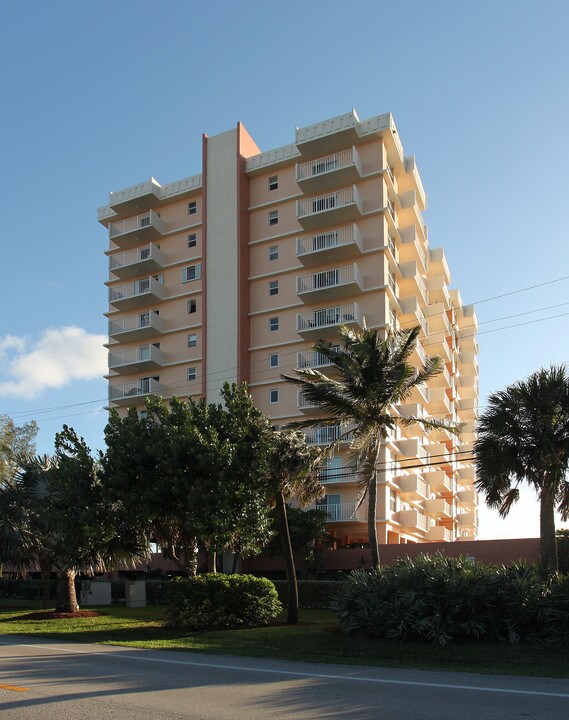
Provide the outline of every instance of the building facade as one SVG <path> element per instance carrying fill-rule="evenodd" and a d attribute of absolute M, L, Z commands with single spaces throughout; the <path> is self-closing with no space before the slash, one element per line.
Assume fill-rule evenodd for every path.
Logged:
<path fill-rule="evenodd" d="M 217 403 L 223 382 L 248 382 L 255 404 L 279 426 L 315 411 L 295 388 L 281 379 L 281 374 L 309 366 L 326 372 L 324 361 L 310 346 L 318 338 L 333 339 L 339 324 L 384 328 L 421 326 L 415 357 L 418 362 L 428 355 L 442 356 L 444 371 L 393 411 L 402 415 L 444 417 L 463 424 L 458 438 L 442 429 L 427 434 L 418 427 L 399 430 L 387 442 L 382 459 L 385 472 L 378 491 L 378 542 L 403 543 L 474 539 L 477 529 L 477 505 L 471 452 L 478 399 L 477 324 L 473 306 L 463 306 L 459 292 L 449 288 L 450 274 L 443 250 L 430 248 L 423 216 L 428 201 L 413 156 L 405 156 L 391 113 L 362 121 L 353 112 L 297 130 L 294 143 L 262 153 L 240 123 L 233 130 L 211 137 L 203 136 L 202 173 L 163 186 L 153 180 L 110 194 L 109 204 L 99 209 L 99 220 L 109 231 L 109 297 L 109 406 L 143 408 L 146 395 L 200 397 Z M 356 478 L 346 461 L 350 427 L 325 427 L 307 430 L 307 442 L 323 445 L 340 439 L 342 448 L 321 473 L 327 496 L 318 504 L 328 512 L 329 527 L 339 546 L 367 542 L 365 503 L 355 511 Z"/>

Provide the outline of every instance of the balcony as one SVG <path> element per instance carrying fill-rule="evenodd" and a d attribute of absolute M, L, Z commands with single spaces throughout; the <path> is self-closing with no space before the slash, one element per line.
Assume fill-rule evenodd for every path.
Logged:
<path fill-rule="evenodd" d="M 425 210 L 427 206 L 427 195 L 424 189 L 421 178 L 419 174 L 414 156 L 408 156 L 404 158 L 405 172 L 412 175 L 416 189 L 417 197 L 417 201 L 421 210 Z"/>
<path fill-rule="evenodd" d="M 428 459 L 428 453 L 420 439 L 416 438 L 411 438 L 409 439 L 405 439 L 399 440 L 396 444 L 399 454 L 402 456 L 401 461 L 413 461 L 413 464 L 417 462 L 426 462 Z"/>
<path fill-rule="evenodd" d="M 308 399 L 305 395 L 303 391 L 298 391 L 297 396 L 297 408 L 304 412 L 311 413 L 316 411 L 319 409 L 319 405 Z"/>
<path fill-rule="evenodd" d="M 472 401 L 478 397 L 478 377 L 474 375 L 465 375 L 461 374 L 458 379 L 458 382 L 460 397 L 462 401 L 467 400 L 467 399 Z"/>
<path fill-rule="evenodd" d="M 109 256 L 109 271 L 119 278 L 123 280 L 142 275 L 149 275 L 157 272 L 163 268 L 165 264 L 165 256 L 157 246 L 150 244 L 142 247 Z"/>
<path fill-rule="evenodd" d="M 424 509 L 426 513 L 439 519 L 453 519 L 453 505 L 442 498 L 438 498 L 436 499 L 427 499 L 424 503 Z"/>
<path fill-rule="evenodd" d="M 425 336 L 428 336 L 430 330 L 430 326 L 427 322 L 419 301 L 416 295 L 400 299 L 401 317 L 401 322 L 406 326 L 412 322 L 420 326 Z"/>
<path fill-rule="evenodd" d="M 428 529 L 427 536 L 427 540 L 434 542 L 442 542 L 440 541 L 448 542 L 452 542 L 452 532 L 448 529 L 442 526 L 433 526 Z"/>
<path fill-rule="evenodd" d="M 361 255 L 363 248 L 363 239 L 356 224 L 343 227 L 304 237 L 296 238 L 296 253 L 299 260 L 304 266 L 320 265 Z"/>
<path fill-rule="evenodd" d="M 469 329 L 460 330 L 458 334 L 458 339 L 459 343 L 460 351 L 464 351 L 471 352 L 477 355 L 479 351 L 478 343 L 477 343 L 475 330 L 472 328 L 467 328 Z"/>
<path fill-rule="evenodd" d="M 423 305 L 429 304 L 429 296 L 426 284 L 415 261 L 410 261 L 400 265 L 401 277 L 399 284 L 399 297 L 404 298 L 410 296 L 414 296 L 420 298 Z"/>
<path fill-rule="evenodd" d="M 165 322 L 159 315 L 153 312 L 145 312 L 134 316 L 130 316 L 114 320 L 109 320 L 109 325 L 108 329 L 109 337 L 120 342 L 128 342 L 132 340 L 137 340 L 154 337 L 164 332 L 165 328 Z"/>
<path fill-rule="evenodd" d="M 315 369 L 331 367 L 332 363 L 326 355 L 315 351 L 302 351 L 297 353 L 297 361 L 296 365 L 297 369 Z M 334 349 L 339 349 L 339 346 L 334 346 Z"/>
<path fill-rule="evenodd" d="M 426 484 L 418 475 L 408 475 L 395 478 L 395 482 L 399 488 L 400 497 L 405 500 L 415 501 L 418 500 L 425 500 L 428 496 L 428 489 Z"/>
<path fill-rule="evenodd" d="M 109 238 L 116 245 L 122 247 L 132 247 L 153 241 L 165 233 L 165 225 L 157 212 L 151 210 L 140 215 L 109 224 Z"/>
<path fill-rule="evenodd" d="M 465 489 L 457 492 L 456 496 L 457 502 L 464 506 L 474 507 L 477 502 L 477 492 L 473 489 Z"/>
<path fill-rule="evenodd" d="M 159 202 L 161 198 L 162 188 L 153 177 L 149 181 L 135 185 L 126 189 L 116 192 L 109 193 L 109 204 L 112 210 L 119 214 L 131 213 L 142 210 L 146 210 Z"/>
<path fill-rule="evenodd" d="M 120 385 L 111 385 L 109 388 L 109 402 L 121 406 L 126 406 L 138 404 L 138 400 L 150 395 L 156 395 L 160 396 L 164 394 L 164 386 L 158 381 L 153 378 L 145 378 Z"/>
<path fill-rule="evenodd" d="M 401 243 L 399 248 L 400 262 L 404 262 L 413 260 L 418 261 L 422 271 L 426 273 L 429 267 L 429 258 L 425 246 L 425 240 L 421 238 L 414 224 L 406 227 L 400 227 L 399 232 Z"/>
<path fill-rule="evenodd" d="M 449 398 L 445 387 L 439 387 L 431 387 L 430 390 L 428 402 L 428 409 L 430 414 L 435 415 L 448 414 L 452 413 L 452 404 Z"/>
<path fill-rule="evenodd" d="M 149 277 L 119 286 L 113 286 L 109 288 L 109 303 L 118 309 L 123 310 L 143 306 L 154 303 L 163 299 L 165 295 L 164 286 L 153 277 Z"/>
<path fill-rule="evenodd" d="M 322 195 L 297 201 L 297 220 L 305 230 L 310 230 L 315 228 L 340 223 L 357 221 L 362 215 L 362 202 L 356 185 Z"/>
<path fill-rule="evenodd" d="M 296 164 L 296 181 L 303 190 L 310 192 L 324 191 L 338 184 L 354 183 L 362 177 L 362 164 L 356 148 L 352 148 L 302 163 Z"/>
<path fill-rule="evenodd" d="M 426 531 L 428 523 L 427 518 L 420 512 L 416 509 L 410 509 L 408 510 L 404 510 L 394 513 L 392 517 L 393 521 L 397 522 L 403 529 L 410 531 Z"/>
<path fill-rule="evenodd" d="M 399 198 L 401 207 L 400 224 L 404 226 L 412 223 L 419 228 L 425 240 L 428 238 L 428 230 L 423 218 L 418 202 L 417 193 L 413 190 L 412 190 L 399 194 Z"/>
<path fill-rule="evenodd" d="M 317 338 L 322 337 L 340 325 L 355 325 L 362 329 L 363 321 L 361 312 L 356 302 L 348 305 L 325 308 L 297 315 L 297 332 L 304 338 Z"/>
<path fill-rule="evenodd" d="M 296 278 L 296 288 L 299 298 L 307 302 L 314 302 L 334 299 L 352 295 L 362 290 L 363 284 L 358 266 L 354 265 L 332 269 Z"/>
<path fill-rule="evenodd" d="M 478 520 L 476 512 L 471 512 L 467 513 L 463 513 L 456 516 L 459 527 L 464 528 L 472 529 L 474 530 L 478 528 Z"/>
<path fill-rule="evenodd" d="M 356 518 L 355 502 L 343 502 L 345 503 L 329 504 L 317 504 L 311 507 L 326 512 L 326 519 L 328 522 L 347 521 L 354 521 L 360 518 Z"/>
<path fill-rule="evenodd" d="M 323 469 L 319 475 L 319 480 L 322 484 L 345 483 L 353 483 L 357 481 L 358 477 L 353 467 L 340 466 L 342 467 L 332 467 Z"/>
<path fill-rule="evenodd" d="M 443 471 L 433 471 L 425 474 L 424 479 L 429 485 L 430 491 L 436 493 L 452 493 L 454 489 L 454 481 Z"/>
<path fill-rule="evenodd" d="M 307 444 L 314 445 L 328 445 L 335 442 L 348 443 L 352 441 L 354 429 L 352 425 L 332 425 L 330 426 L 321 426 L 304 430 Z"/>
<path fill-rule="evenodd" d="M 434 275 L 436 276 L 429 277 L 427 281 L 427 286 L 429 293 L 430 302 L 433 303 L 441 304 L 444 308 L 446 310 L 450 309 L 451 303 L 450 295 L 445 277 L 442 275 Z"/>
<path fill-rule="evenodd" d="M 164 353 L 158 348 L 150 344 L 119 352 L 110 352 L 108 363 L 109 369 L 119 373 L 132 373 L 160 367 L 164 364 Z"/>
<path fill-rule="evenodd" d="M 474 465 L 466 465 L 458 468 L 457 470 L 459 478 L 465 483 L 470 484 L 474 483 L 475 477 L 475 470 Z"/>
<path fill-rule="evenodd" d="M 476 420 L 478 416 L 478 404 L 477 399 L 475 397 L 467 399 L 463 399 L 461 398 L 458 402 L 458 410 L 459 416 L 461 421 L 472 420 Z"/>

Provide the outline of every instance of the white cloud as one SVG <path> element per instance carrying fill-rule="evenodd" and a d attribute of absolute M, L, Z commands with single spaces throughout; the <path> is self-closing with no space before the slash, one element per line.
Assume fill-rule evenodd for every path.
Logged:
<path fill-rule="evenodd" d="M 101 377 L 107 372 L 107 352 L 103 345 L 108 339 L 103 335 L 91 334 L 76 326 L 69 326 L 44 330 L 38 340 L 33 342 L 26 338 L 9 335 L 0 338 L 0 358 L 4 356 L 0 371 L 4 376 L 0 381 L 0 395 L 30 398 L 36 397 L 45 389 L 60 388 L 76 380 L 89 380 Z"/>

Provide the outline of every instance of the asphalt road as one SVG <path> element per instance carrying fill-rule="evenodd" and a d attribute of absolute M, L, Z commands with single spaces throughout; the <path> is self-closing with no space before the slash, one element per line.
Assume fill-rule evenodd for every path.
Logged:
<path fill-rule="evenodd" d="M 263 720 L 278 719 L 415 720 L 511 720 L 524 718 L 543 720 L 569 718 L 569 680 L 396 670 L 377 668 L 317 664 L 79 644 L 12 636 L 0 636 L 0 710 L 2 720 L 100 720 L 119 718 L 123 720 Z"/>

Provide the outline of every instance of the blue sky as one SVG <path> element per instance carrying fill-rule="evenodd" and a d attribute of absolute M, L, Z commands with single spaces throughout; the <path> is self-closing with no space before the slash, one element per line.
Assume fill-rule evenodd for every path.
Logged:
<path fill-rule="evenodd" d="M 277 3 L 255 1 L 197 3 L 169 0 L 160 3 L 141 0 L 42 3 L 22 0 L 4 4 L 0 40 L 3 110 L 0 114 L 3 302 L 0 331 L 0 410 L 21 423 L 34 417 L 40 424 L 39 451 L 51 451 L 54 433 L 67 421 L 95 448 L 101 448 L 106 384 L 101 375 L 100 337 L 105 334 L 106 233 L 96 220 L 96 208 L 107 202 L 108 193 L 155 176 L 162 184 L 200 172 L 201 133 L 216 134 L 242 121 L 263 150 L 294 141 L 294 129 L 356 108 L 361 118 L 392 111 L 407 154 L 415 154 L 430 201 L 426 217 L 432 247 L 443 246 L 464 302 L 476 302 L 480 326 L 481 408 L 489 393 L 528 375 L 538 367 L 568 360 L 569 256 L 565 210 L 569 144 L 567 140 L 569 3 L 558 1 L 399 1 L 362 0 L 352 6 L 336 0 Z M 538 535 L 537 506 L 529 492 L 505 524 L 485 509 L 481 511 L 481 537 Z"/>

